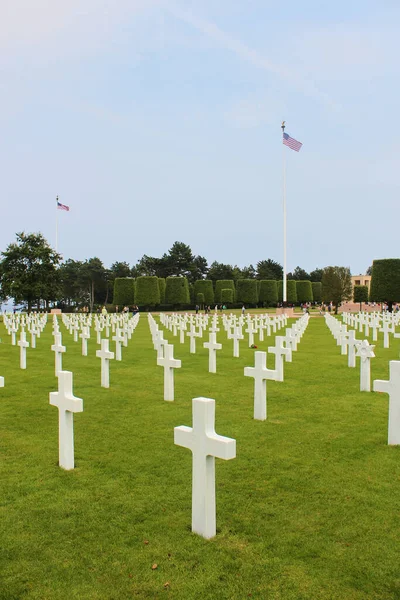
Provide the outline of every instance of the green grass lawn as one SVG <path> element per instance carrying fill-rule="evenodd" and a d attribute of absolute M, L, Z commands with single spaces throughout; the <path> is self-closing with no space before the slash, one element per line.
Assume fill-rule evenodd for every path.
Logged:
<path fill-rule="evenodd" d="M 253 421 L 253 379 L 243 376 L 244 367 L 254 365 L 254 351 L 241 341 L 241 358 L 232 358 L 232 342 L 217 334 L 224 347 L 217 355 L 217 374 L 208 374 L 208 353 L 197 340 L 197 355 L 189 355 L 189 339 L 182 347 L 176 337 L 174 355 L 182 361 L 182 368 L 175 371 L 175 402 L 163 402 L 163 368 L 157 367 L 146 315 L 142 316 L 121 363 L 111 362 L 109 391 L 100 387 L 100 360 L 95 357 L 96 339 L 92 332 L 88 357 L 81 357 L 81 346 L 62 328 L 64 345 L 63 368 L 74 372 L 74 394 L 84 400 L 84 412 L 74 415 L 76 469 L 67 473 L 58 467 L 58 409 L 49 405 L 49 392 L 57 389 L 50 322 L 34 350 L 28 348 L 27 371 L 19 370 L 19 348 L 14 346 L 0 323 L 0 375 L 5 376 L 5 388 L 0 388 L 1 502 L 0 525 L 0 600 L 34 600 L 164 598 L 183 599 L 299 599 L 386 600 L 400 598 L 399 541 L 400 493 L 400 448 L 387 446 L 388 395 L 359 392 L 359 366 L 351 370 L 322 318 L 312 318 L 291 364 L 285 364 L 285 382 L 268 382 L 268 421 Z M 191 400 L 199 395 L 216 399 L 216 433 L 237 439 L 237 458 L 228 462 L 216 459 L 217 536 L 209 541 L 191 533 L 191 452 L 173 444 L 173 426 L 192 425 Z M 399 341 L 392 341 L 392 348 L 384 351 L 380 337 L 371 369 L 373 378 L 388 379 L 388 361 L 399 358 Z M 273 343 L 272 337 L 257 345 L 263 350 Z M 273 368 L 273 356 L 268 356 L 268 368 Z M 164 336 L 172 343 L 172 332 Z"/>

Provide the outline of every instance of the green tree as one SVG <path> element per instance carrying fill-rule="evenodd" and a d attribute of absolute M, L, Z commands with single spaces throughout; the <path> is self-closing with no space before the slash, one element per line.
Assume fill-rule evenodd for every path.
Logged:
<path fill-rule="evenodd" d="M 132 306 L 135 302 L 135 280 L 131 277 L 117 277 L 114 281 L 114 289 L 113 300 L 115 305 L 122 308 L 125 306 Z M 139 304 L 139 303 L 136 298 L 136 303 Z M 157 285 L 158 288 L 158 282 Z"/>
<path fill-rule="evenodd" d="M 142 277 L 138 277 L 136 281 L 136 292 L 135 301 L 137 305 L 142 306 L 155 306 L 160 304 L 160 289 L 159 284 L 160 280 L 155 276 L 144 276 Z"/>
<path fill-rule="evenodd" d="M 281 265 L 277 262 L 271 259 L 263 260 L 257 263 L 257 278 L 261 280 L 278 280 L 283 279 L 283 269 Z"/>
<path fill-rule="evenodd" d="M 108 299 L 108 295 L 107 272 L 101 260 L 97 257 L 93 257 L 83 262 L 80 271 L 80 282 L 85 292 L 85 301 L 89 304 L 90 312 L 93 311 L 94 304 L 106 304 Z"/>
<path fill-rule="evenodd" d="M 76 261 L 72 259 L 69 259 L 59 267 L 59 274 L 61 286 L 61 299 L 67 306 L 69 308 L 74 305 L 80 305 L 86 301 L 86 291 L 82 279 L 81 272 L 83 268 L 83 261 Z"/>
<path fill-rule="evenodd" d="M 311 281 L 314 282 L 322 282 L 323 270 L 323 269 L 316 268 L 315 270 L 311 271 L 310 276 Z"/>
<path fill-rule="evenodd" d="M 332 301 L 335 307 L 335 313 L 336 315 L 342 302 L 350 300 L 352 297 L 352 286 L 350 269 L 346 267 L 330 266 L 324 269 L 322 281 L 322 297 L 323 301 L 328 303 Z"/>
<path fill-rule="evenodd" d="M 368 286 L 364 285 L 355 285 L 353 289 L 353 298 L 354 302 L 359 302 L 360 304 L 360 311 L 362 311 L 362 302 L 367 302 L 368 300 Z"/>
<path fill-rule="evenodd" d="M 377 302 L 388 302 L 388 311 L 392 311 L 393 303 L 400 301 L 400 259 L 381 259 L 373 261 L 372 270 L 372 274 L 370 292 L 370 300 Z"/>
<path fill-rule="evenodd" d="M 322 300 L 322 283 L 318 281 L 312 281 L 311 286 L 312 284 L 312 290 L 314 302 L 320 303 Z"/>
<path fill-rule="evenodd" d="M 259 302 L 263 302 L 263 305 L 269 307 L 277 304 L 278 300 L 278 288 L 276 280 L 260 280 Z"/>
<path fill-rule="evenodd" d="M 225 280 L 218 280 L 216 281 L 215 290 L 215 302 L 220 303 L 222 302 L 221 293 L 222 289 L 232 289 L 233 295 L 233 303 L 235 300 L 235 287 L 233 279 L 229 280 L 223 279 Z"/>
<path fill-rule="evenodd" d="M 211 306 L 214 302 L 214 292 L 212 282 L 213 281 L 205 279 L 206 280 L 199 280 L 194 283 L 194 293 L 196 298 L 199 293 L 202 293 L 204 297 L 204 303 Z"/>
<path fill-rule="evenodd" d="M 214 261 L 211 265 L 208 272 L 208 278 L 215 282 L 219 280 L 232 280 L 233 282 L 234 276 L 234 271 L 232 265 L 228 265 Z"/>
<path fill-rule="evenodd" d="M 308 280 L 310 280 L 310 274 L 305 271 L 305 270 L 298 266 L 294 269 L 294 271 L 287 274 L 287 279 L 299 281 Z"/>
<path fill-rule="evenodd" d="M 252 264 L 251 264 L 247 267 L 245 267 L 241 269 L 241 274 L 240 278 L 247 279 L 255 279 L 257 274 L 256 270 Z"/>
<path fill-rule="evenodd" d="M 16 242 L 10 244 L 5 251 L 1 253 L 2 259 L 0 263 L 0 292 L 3 299 L 12 297 L 16 303 L 27 302 L 29 312 L 35 302 L 39 309 L 42 300 L 47 309 L 49 302 L 59 299 L 61 292 L 59 274 L 57 268 L 61 260 L 61 256 L 51 248 L 42 234 L 38 233 L 26 234 L 22 232 L 16 234 Z"/>
<path fill-rule="evenodd" d="M 313 301 L 313 297 L 311 281 L 307 280 L 302 281 L 296 280 L 296 287 L 297 301 L 301 303 L 311 302 Z"/>
<path fill-rule="evenodd" d="M 234 299 L 234 293 L 232 289 L 222 289 L 221 292 L 221 303 L 224 305 L 230 305 L 233 303 Z"/>
<path fill-rule="evenodd" d="M 246 304 L 258 304 L 258 298 L 257 281 L 254 279 L 240 279 L 237 281 L 236 292 L 236 298 L 237 302 L 242 302 Z"/>
<path fill-rule="evenodd" d="M 166 304 L 169 304 L 173 306 L 179 306 L 191 303 L 190 302 L 189 288 L 187 279 L 184 277 L 167 277 L 166 280 L 166 299 L 165 297 Z"/>

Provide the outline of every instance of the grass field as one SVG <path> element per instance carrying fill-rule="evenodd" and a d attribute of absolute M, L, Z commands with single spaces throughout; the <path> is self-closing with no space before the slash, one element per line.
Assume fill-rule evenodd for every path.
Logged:
<path fill-rule="evenodd" d="M 359 367 L 350 369 L 321 317 L 312 318 L 291 364 L 285 363 L 285 382 L 268 382 L 268 421 L 253 421 L 253 379 L 244 377 L 243 368 L 254 364 L 254 351 L 241 341 L 241 358 L 232 358 L 232 342 L 217 334 L 224 347 L 217 355 L 217 374 L 208 374 L 208 353 L 197 340 L 197 355 L 189 355 L 189 339 L 182 347 L 176 338 L 174 356 L 182 360 L 182 368 L 175 371 L 175 403 L 163 402 L 163 368 L 157 367 L 146 315 L 142 316 L 121 363 L 111 362 L 109 391 L 100 387 L 100 360 L 95 357 L 95 335 L 89 342 L 89 357 L 81 357 L 81 346 L 62 328 L 64 345 L 63 368 L 74 372 L 74 394 L 84 400 L 84 412 L 74 416 L 76 469 L 67 473 L 58 467 L 58 410 L 49 405 L 49 392 L 57 390 L 50 323 L 37 343 L 37 350 L 28 349 L 26 372 L 19 369 L 19 347 L 13 347 L 2 323 L 0 327 L 0 375 L 5 376 L 5 387 L 0 389 L 1 499 L 0 528 L 0 600 L 32 600 L 165 598 L 182 599 L 387 600 L 400 598 L 399 541 L 400 493 L 400 448 L 387 446 L 388 395 L 359 392 Z M 173 426 L 192 424 L 190 400 L 198 395 L 216 399 L 216 432 L 237 440 L 237 458 L 227 462 L 216 459 L 217 536 L 209 542 L 191 533 L 191 452 L 173 444 Z M 372 365 L 372 378 L 388 379 L 388 361 L 399 357 L 399 343 L 392 341 L 392 348 L 383 350 L 380 337 Z M 257 345 L 263 350 L 273 343 L 272 337 Z M 269 356 L 268 368 L 273 368 L 273 356 Z M 164 337 L 173 342 L 170 331 Z"/>

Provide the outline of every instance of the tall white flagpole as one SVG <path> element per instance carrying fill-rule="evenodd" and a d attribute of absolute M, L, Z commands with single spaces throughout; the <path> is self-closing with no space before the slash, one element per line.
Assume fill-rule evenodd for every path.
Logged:
<path fill-rule="evenodd" d="M 56 222 L 55 241 L 55 249 L 57 253 L 58 251 L 58 195 L 56 198 Z"/>
<path fill-rule="evenodd" d="M 287 246 L 286 209 L 286 157 L 285 146 L 282 142 L 283 152 L 283 247 L 283 306 L 287 305 L 286 304 L 287 298 L 287 277 L 286 279 L 287 271 Z M 282 138 L 284 133 L 285 127 L 285 121 L 283 121 L 281 126 L 282 130 Z"/>

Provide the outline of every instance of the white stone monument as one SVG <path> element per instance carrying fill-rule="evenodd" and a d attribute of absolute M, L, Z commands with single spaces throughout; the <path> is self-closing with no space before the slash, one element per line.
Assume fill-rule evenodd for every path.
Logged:
<path fill-rule="evenodd" d="M 173 359 L 173 352 L 174 348 L 172 344 L 165 343 L 164 348 L 164 356 L 157 359 L 157 366 L 164 366 L 164 401 L 174 401 L 174 368 L 181 368 L 181 360 Z"/>
<path fill-rule="evenodd" d="M 87 340 L 90 339 L 90 334 L 89 327 L 84 326 L 86 327 L 83 327 L 80 336 L 82 340 L 82 356 L 87 356 L 88 352 L 88 349 Z"/>
<path fill-rule="evenodd" d="M 277 373 L 277 379 L 275 380 L 283 382 L 284 380 L 284 357 L 287 362 L 292 362 L 292 349 L 284 347 L 284 342 L 285 338 L 282 336 L 275 336 L 275 347 L 268 347 L 268 352 L 275 355 L 275 369 Z"/>
<path fill-rule="evenodd" d="M 17 343 L 20 347 L 20 368 L 22 369 L 26 369 L 26 348 L 29 347 L 29 342 L 26 341 L 26 335 L 25 331 L 21 331 L 20 335 L 20 339 Z"/>
<path fill-rule="evenodd" d="M 112 340 L 115 341 L 116 345 L 115 358 L 117 361 L 122 361 L 122 354 L 121 347 L 124 340 L 124 337 L 119 328 L 120 327 L 117 327 L 115 332 L 115 336 L 112 337 Z"/>
<path fill-rule="evenodd" d="M 373 385 L 373 390 L 376 392 L 381 392 L 389 394 L 389 405 L 388 428 L 388 445 L 400 445 L 400 361 L 389 361 L 389 381 L 381 380 L 374 380 Z"/>
<path fill-rule="evenodd" d="M 215 400 L 206 398 L 194 398 L 192 402 L 193 427 L 182 426 L 174 428 L 174 443 L 191 450 L 193 458 L 192 467 L 192 531 L 208 539 L 216 536 L 215 470 L 215 457 L 225 460 L 236 458 L 236 440 L 218 435 L 215 431 Z"/>
<path fill-rule="evenodd" d="M 360 357 L 360 391 L 370 392 L 371 390 L 370 361 L 371 358 L 375 357 L 373 350 L 375 346 L 369 344 L 368 340 L 364 340 L 358 345 L 357 349 L 356 356 Z"/>
<path fill-rule="evenodd" d="M 208 348 L 209 352 L 209 373 L 216 373 L 216 351 L 222 349 L 222 344 L 216 342 L 216 333 L 209 333 L 209 341 L 203 343 L 203 348 Z"/>
<path fill-rule="evenodd" d="M 255 381 L 254 390 L 254 419 L 259 420 L 266 420 L 267 416 L 267 387 L 266 380 L 277 380 L 278 374 L 277 370 L 269 370 L 266 366 L 266 362 L 267 352 L 257 351 L 255 354 L 255 367 L 244 367 L 244 376 L 253 377 Z"/>
<path fill-rule="evenodd" d="M 4 377 L 2 376 L 0 376 L 0 387 L 4 387 L 5 383 Z"/>
<path fill-rule="evenodd" d="M 101 349 L 96 351 L 96 357 L 101 358 L 101 387 L 109 388 L 109 361 L 114 358 L 114 353 L 109 350 L 109 341 L 106 337 L 101 340 Z"/>
<path fill-rule="evenodd" d="M 73 380 L 73 376 L 72 372 L 66 371 L 60 371 L 58 377 L 58 392 L 50 392 L 50 404 L 57 407 L 59 411 L 59 466 L 66 470 L 74 469 L 74 447 L 73 424 L 73 413 L 83 411 L 83 400 L 74 396 L 72 390 Z"/>
<path fill-rule="evenodd" d="M 51 350 L 55 352 L 55 376 L 58 376 L 59 372 L 62 371 L 62 353 L 66 352 L 66 347 L 62 345 L 62 333 L 58 333 L 54 335 L 55 339 L 55 343 L 51 346 Z"/>

